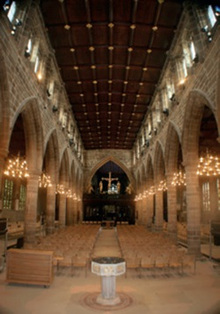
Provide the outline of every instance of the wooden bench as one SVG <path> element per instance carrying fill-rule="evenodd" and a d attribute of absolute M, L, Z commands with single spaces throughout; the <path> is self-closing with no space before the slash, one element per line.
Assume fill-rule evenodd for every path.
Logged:
<path fill-rule="evenodd" d="M 7 253 L 6 265 L 7 269 L 6 274 L 6 281 L 9 283 L 18 283 L 38 285 L 48 286 L 52 283 L 53 279 L 53 252 L 51 251 L 30 250 L 24 249 L 10 249 Z"/>

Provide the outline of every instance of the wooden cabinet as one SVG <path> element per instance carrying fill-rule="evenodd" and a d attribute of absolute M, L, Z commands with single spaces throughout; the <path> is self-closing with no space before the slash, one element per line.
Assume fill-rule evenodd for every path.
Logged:
<path fill-rule="evenodd" d="M 6 274 L 6 278 L 7 282 L 12 283 L 19 283 L 39 285 L 49 286 L 53 280 L 53 252 L 51 251 L 28 250 L 24 249 L 10 249 L 7 253 L 6 265 L 7 269 Z"/>

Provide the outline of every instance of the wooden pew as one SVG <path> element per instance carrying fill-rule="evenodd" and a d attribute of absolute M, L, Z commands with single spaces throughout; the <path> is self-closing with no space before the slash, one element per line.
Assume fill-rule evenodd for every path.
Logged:
<path fill-rule="evenodd" d="M 6 281 L 9 283 L 18 283 L 38 285 L 48 286 L 52 283 L 53 279 L 53 252 L 51 251 L 30 250 L 24 249 L 10 249 L 7 253 L 6 266 L 7 270 L 6 271 Z"/>

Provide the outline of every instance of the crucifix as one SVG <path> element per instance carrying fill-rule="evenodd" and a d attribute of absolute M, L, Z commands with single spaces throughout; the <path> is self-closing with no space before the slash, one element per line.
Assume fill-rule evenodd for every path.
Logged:
<path fill-rule="evenodd" d="M 103 176 L 102 180 L 108 181 L 108 190 L 110 190 L 112 181 L 115 181 L 119 179 L 117 178 L 112 178 L 111 176 L 111 172 L 109 172 L 109 177 L 108 178 L 104 178 Z"/>

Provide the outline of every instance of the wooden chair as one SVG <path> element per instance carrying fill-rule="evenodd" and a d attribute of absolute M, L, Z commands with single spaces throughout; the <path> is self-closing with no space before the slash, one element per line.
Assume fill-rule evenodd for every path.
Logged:
<path fill-rule="evenodd" d="M 138 277 L 140 277 L 140 258 L 139 258 L 135 256 L 133 257 L 129 256 L 127 257 L 126 258 L 126 268 L 127 270 L 125 274 L 125 278 L 127 278 L 127 272 L 130 270 L 134 270 L 137 274 Z"/>
<path fill-rule="evenodd" d="M 160 254 L 162 255 L 157 255 L 155 261 L 155 269 L 158 275 L 159 274 L 164 275 L 168 274 L 169 268 L 168 269 L 169 265 L 169 258 L 168 254 Z"/>
<path fill-rule="evenodd" d="M 192 255 L 186 254 L 183 256 L 183 260 L 182 269 L 183 273 L 187 274 L 188 273 L 195 274 L 196 272 L 196 259 L 195 255 Z"/>
<path fill-rule="evenodd" d="M 85 277 L 87 277 L 88 262 L 89 260 L 87 255 L 74 255 L 72 258 L 72 271 L 73 269 L 72 275 L 76 274 L 76 270 L 79 269 L 84 269 L 85 271 Z"/>
<path fill-rule="evenodd" d="M 144 255 L 141 259 L 140 272 L 141 276 L 142 278 L 142 276 L 145 272 L 145 271 L 149 272 L 150 271 L 152 276 L 153 274 L 154 276 L 155 266 L 155 256 L 152 254 L 147 254 L 149 255 Z"/>

